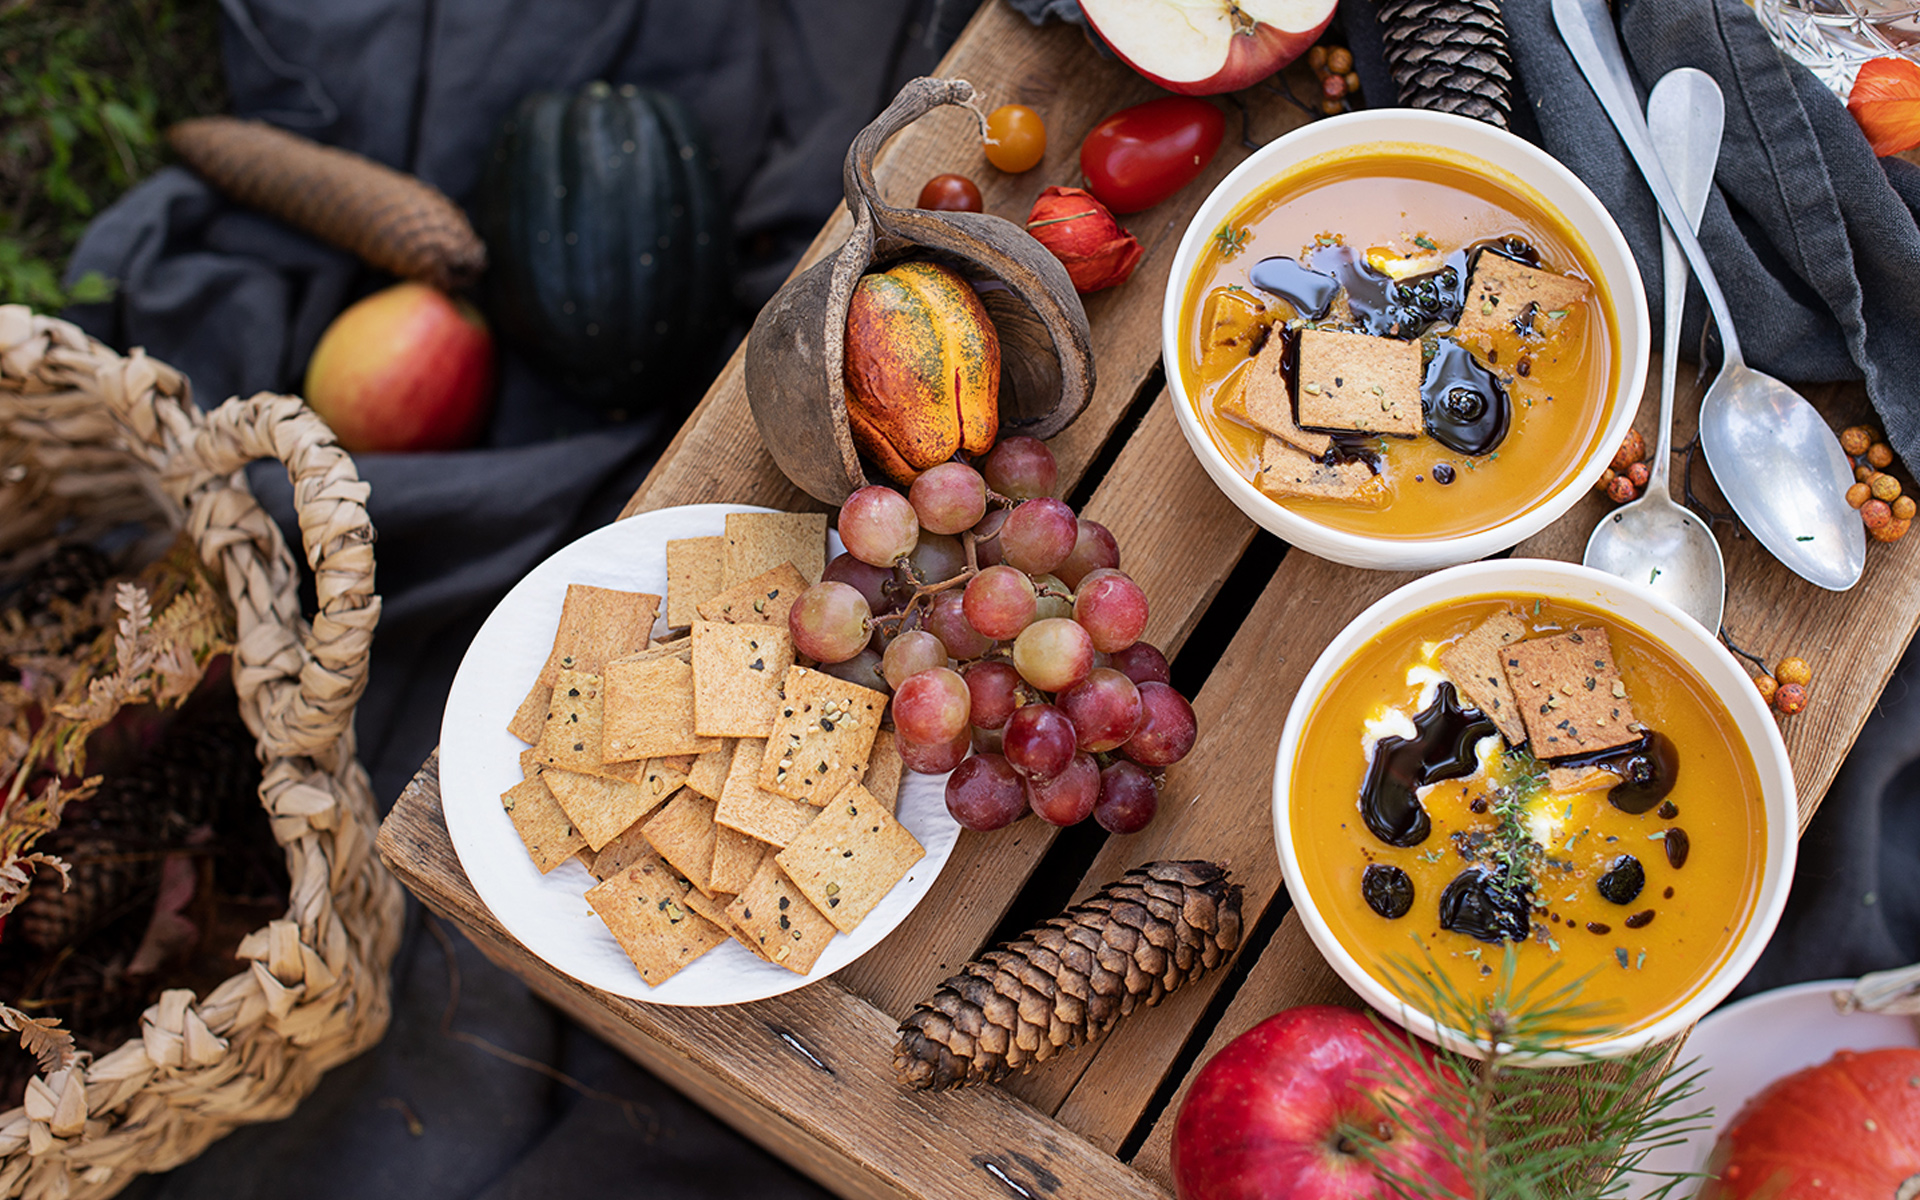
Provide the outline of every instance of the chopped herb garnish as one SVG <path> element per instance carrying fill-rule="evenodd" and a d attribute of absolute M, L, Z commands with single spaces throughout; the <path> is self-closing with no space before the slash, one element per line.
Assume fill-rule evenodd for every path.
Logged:
<path fill-rule="evenodd" d="M 1815 540 L 1815 535 L 1798 535 L 1795 540 L 1801 542 L 1806 542 Z"/>
<path fill-rule="evenodd" d="M 1658 567 L 1651 569 L 1649 580 L 1649 584 L 1652 584 L 1662 572 Z"/>
<path fill-rule="evenodd" d="M 1643 967 L 1646 956 L 1646 952 L 1642 949 L 1637 956 L 1634 969 L 1638 970 Z"/>
<path fill-rule="evenodd" d="M 1623 948 L 1616 947 L 1614 951 L 1617 960 L 1620 967 L 1624 969 L 1628 967 L 1628 952 Z"/>
<path fill-rule="evenodd" d="M 1230 223 L 1224 223 L 1214 235 L 1216 247 L 1224 258 L 1229 260 L 1245 249 L 1251 231 L 1249 227 L 1234 228 Z"/>
<path fill-rule="evenodd" d="M 1414 245 L 1429 251 L 1437 250 L 1437 243 L 1424 235 L 1418 235 L 1413 240 Z"/>
<path fill-rule="evenodd" d="M 1569 310 L 1565 309 L 1552 310 L 1547 313 L 1548 317 L 1558 320 L 1563 318 L 1567 315 Z"/>

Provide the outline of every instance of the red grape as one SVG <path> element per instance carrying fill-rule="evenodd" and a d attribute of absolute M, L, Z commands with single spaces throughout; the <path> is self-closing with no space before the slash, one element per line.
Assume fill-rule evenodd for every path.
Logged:
<path fill-rule="evenodd" d="M 892 703 L 893 719 L 900 738 L 924 745 L 949 742 L 966 734 L 970 726 L 970 693 L 965 681 L 957 672 L 945 667 L 938 667 L 912 675 L 896 687 Z"/>
<path fill-rule="evenodd" d="M 930 532 L 947 535 L 957 534 L 972 527 L 982 519 L 986 510 L 986 483 L 977 470 L 963 463 L 947 462 L 935 465 L 924 472 L 911 484 L 908 495 L 922 526 Z"/>
<path fill-rule="evenodd" d="M 1002 729 L 986 729 L 975 725 L 972 731 L 971 742 L 974 751 L 981 754 L 990 753 L 998 754 L 1003 753 L 1003 742 Z"/>
<path fill-rule="evenodd" d="M 974 528 L 976 558 L 980 568 L 1000 564 L 1003 560 L 1002 546 L 999 537 L 1009 514 L 1009 509 L 996 509 L 989 512 Z"/>
<path fill-rule="evenodd" d="M 887 682 L 896 689 L 909 678 L 918 673 L 947 665 L 948 659 L 946 648 L 939 638 L 924 630 L 911 630 L 897 635 L 885 650 L 883 666 Z"/>
<path fill-rule="evenodd" d="M 1002 661 L 981 661 L 967 664 L 960 672 L 969 685 L 971 701 L 971 718 L 976 727 L 989 730 L 999 730 L 1022 702 L 1020 676 L 1012 666 Z"/>
<path fill-rule="evenodd" d="M 1044 779 L 1050 779 L 1069 766 L 1076 752 L 1076 737 L 1072 724 L 1059 709 L 1050 704 L 1038 703 L 1023 706 L 1010 716 L 1003 733 L 1003 743 L 1008 760 L 1024 775 Z"/>
<path fill-rule="evenodd" d="M 890 567 L 908 556 L 918 543 L 920 525 L 911 503 L 899 493 L 883 486 L 870 485 L 853 492 L 843 503 L 839 514 L 837 527 L 846 550 L 859 560 L 872 566 Z"/>
<path fill-rule="evenodd" d="M 1021 778 L 1002 755 L 989 753 L 976 755 L 958 764 L 946 783 L 945 793 L 947 809 L 957 823 L 969 830 L 987 832 L 1005 827 L 1021 817 L 1027 809 L 1027 800 Z"/>
<path fill-rule="evenodd" d="M 1072 591 L 1056 575 L 1044 574 L 1032 577 L 1038 598 L 1034 619 L 1041 619 L 1057 617 L 1072 618 Z"/>
<path fill-rule="evenodd" d="M 912 742 L 903 737 L 896 739 L 896 747 L 906 768 L 918 773 L 931 775 L 942 774 L 955 769 L 966 759 L 971 749 L 970 739 L 964 733 L 950 742 L 926 744 Z"/>
<path fill-rule="evenodd" d="M 1021 632 L 1015 642 L 1012 655 L 1014 666 L 1028 683 L 1042 692 L 1059 692 L 1071 687 L 1085 677 L 1093 665 L 1094 647 L 1089 633 L 1074 621 L 1063 618 L 1050 618 L 1036 621 Z"/>
<path fill-rule="evenodd" d="M 1116 539 L 1104 525 L 1079 517 L 1075 543 L 1067 558 L 1055 568 L 1055 573 L 1071 588 L 1077 587 L 1088 572 L 1100 568 L 1117 568 L 1119 564 L 1119 551 Z"/>
<path fill-rule="evenodd" d="M 1101 789 L 1100 770 L 1090 754 L 1075 754 L 1069 766 L 1050 780 L 1028 779 L 1025 783 L 1027 800 L 1034 812 L 1044 820 L 1056 826 L 1069 826 L 1079 823 L 1093 812 Z"/>
<path fill-rule="evenodd" d="M 1157 788 L 1150 774 L 1132 762 L 1118 761 L 1102 770 L 1100 795 L 1093 811 L 1096 822 L 1113 834 L 1131 834 L 1144 829 L 1154 819 L 1158 803 Z"/>
<path fill-rule="evenodd" d="M 1056 703 L 1074 725 L 1080 750 L 1096 752 L 1112 750 L 1133 737 L 1142 720 L 1142 703 L 1135 684 L 1123 674 L 1109 668 L 1094 668 L 1083 681 L 1058 695 Z"/>
<path fill-rule="evenodd" d="M 1168 684 L 1149 682 L 1138 686 L 1143 711 L 1140 726 L 1129 741 L 1119 748 L 1121 755 L 1145 766 L 1159 768 L 1179 761 L 1191 750 L 1197 737 L 1197 722 L 1192 706 Z"/>
<path fill-rule="evenodd" d="M 1148 606 L 1144 591 L 1130 578 L 1117 570 L 1101 570 L 1089 574 L 1077 589 L 1073 617 L 1089 631 L 1096 649 L 1109 653 L 1123 650 L 1138 640 L 1147 623 Z"/>
<path fill-rule="evenodd" d="M 1063 502 L 1047 496 L 1024 501 L 1011 512 L 1000 535 L 1002 557 L 1006 563 L 1034 575 L 1050 573 L 1072 552 L 1077 534 L 1077 521 L 1071 509 Z"/>
<path fill-rule="evenodd" d="M 974 628 L 966 618 L 962 593 L 957 589 L 936 594 L 924 620 L 925 628 L 939 638 L 952 658 L 962 661 L 981 657 L 993 648 L 994 640 L 986 637 Z"/>
<path fill-rule="evenodd" d="M 1032 437 L 1017 435 L 1001 439 L 980 464 L 987 483 L 996 493 L 1016 499 L 1028 499 L 1050 495 L 1054 490 L 1057 480 L 1057 463 L 1051 450 L 1042 442 Z"/>
<path fill-rule="evenodd" d="M 871 613 L 878 615 L 899 608 L 899 600 L 891 585 L 894 579 L 893 571 L 862 562 L 849 553 L 842 553 L 827 564 L 821 580 L 846 583 L 858 589 L 867 600 Z"/>
<path fill-rule="evenodd" d="M 1111 666 L 1129 677 L 1137 685 L 1152 681 L 1170 685 L 1170 667 L 1164 654 L 1154 645 L 1141 641 L 1111 655 Z"/>
<path fill-rule="evenodd" d="M 967 563 L 964 547 L 956 537 L 927 533 L 920 536 L 917 544 L 903 566 L 909 577 L 905 582 L 938 583 L 956 577 L 965 571 Z"/>
<path fill-rule="evenodd" d="M 864 596 L 852 585 L 839 582 L 823 582 L 804 589 L 789 613 L 789 625 L 797 651 L 824 663 L 838 663 L 854 657 L 866 646 L 873 632 L 870 609 Z"/>
<path fill-rule="evenodd" d="M 823 664 L 821 669 L 826 673 L 842 680 L 889 694 L 893 688 L 882 670 L 882 655 L 869 646 L 851 658 L 839 663 Z"/>
<path fill-rule="evenodd" d="M 1024 574 L 1011 566 L 999 565 L 986 568 L 969 581 L 964 591 L 963 609 L 969 623 L 983 635 L 998 640 L 1012 640 L 1034 619 L 1037 601 L 1033 582 Z"/>

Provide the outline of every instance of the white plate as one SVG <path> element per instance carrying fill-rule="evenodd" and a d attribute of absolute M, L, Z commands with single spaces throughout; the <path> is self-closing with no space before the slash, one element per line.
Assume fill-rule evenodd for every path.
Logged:
<path fill-rule="evenodd" d="M 508 593 L 476 635 L 456 675 L 444 714 L 440 750 L 441 797 L 449 833 L 463 868 L 483 901 L 508 932 L 555 969 L 602 990 L 641 1001 L 684 1006 L 731 1004 L 767 998 L 826 977 L 855 960 L 891 932 L 923 898 L 953 851 L 959 828 L 944 809 L 944 776 L 903 774 L 897 816 L 925 848 L 926 854 L 852 933 L 836 935 L 807 977 L 764 962 L 730 940 L 658 986 L 648 986 L 583 897 L 594 881 L 576 858 L 543 876 L 534 866 L 498 798 L 521 779 L 518 757 L 524 745 L 505 729 L 551 649 L 567 584 L 576 583 L 665 595 L 667 540 L 721 535 L 727 513 L 768 511 L 747 506 L 707 504 L 647 512 L 595 530 L 542 562 Z M 829 557 L 843 548 L 829 531 Z"/>
<path fill-rule="evenodd" d="M 1704 1069 L 1701 1095 L 1677 1111 L 1684 1116 L 1712 1108 L 1714 1128 L 1696 1133 L 1684 1143 L 1651 1154 L 1643 1167 L 1648 1171 L 1683 1172 L 1704 1170 L 1716 1140 L 1748 1100 L 1781 1076 L 1827 1061 L 1838 1051 L 1920 1046 L 1920 1032 L 1909 1017 L 1869 1013 L 1840 1014 L 1833 1006 L 1832 993 L 1852 987 L 1853 980 L 1833 980 L 1788 986 L 1755 995 L 1714 1012 L 1700 1022 L 1684 1046 L 1683 1057 L 1696 1060 L 1695 1069 Z M 1639 1195 L 1643 1189 L 1629 1184 L 1628 1194 Z"/>

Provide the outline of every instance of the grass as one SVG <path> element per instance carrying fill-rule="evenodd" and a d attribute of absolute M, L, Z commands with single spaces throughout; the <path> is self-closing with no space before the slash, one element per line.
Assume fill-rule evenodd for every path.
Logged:
<path fill-rule="evenodd" d="M 60 284 L 65 264 L 89 219 L 168 159 L 161 131 L 180 117 L 223 111 L 225 104 L 215 0 L 0 0 L 0 303 L 25 303 L 45 311 L 110 295 L 114 282 L 92 272 L 69 289 Z"/>

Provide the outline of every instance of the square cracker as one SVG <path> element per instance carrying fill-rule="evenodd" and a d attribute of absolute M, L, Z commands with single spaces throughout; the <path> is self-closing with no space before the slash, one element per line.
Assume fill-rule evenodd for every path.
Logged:
<path fill-rule="evenodd" d="M 888 701 L 887 694 L 839 679 L 820 671 L 795 666 L 788 671 L 782 700 L 769 736 L 759 778 L 761 788 L 820 806 L 865 773 L 873 741 Z"/>
<path fill-rule="evenodd" d="M 683 906 L 711 922 L 729 936 L 739 937 L 726 913 L 726 907 L 734 897 L 734 893 L 721 893 L 708 897 L 696 889 L 688 888 L 682 902 Z"/>
<path fill-rule="evenodd" d="M 657 853 L 643 835 L 644 820 L 630 826 L 595 854 L 594 861 L 588 865 L 589 872 L 598 880 L 605 880 L 620 874 L 628 868 L 648 862 L 655 862 L 671 872 L 671 867 Z M 683 877 L 679 877 L 681 883 L 691 890 Z"/>
<path fill-rule="evenodd" d="M 1499 652 L 1506 646 L 1524 640 L 1529 629 L 1518 612 L 1510 609 L 1491 616 L 1440 653 L 1439 662 L 1466 700 L 1492 720 L 1509 747 L 1517 747 L 1527 740 L 1516 698 L 1506 679 Z"/>
<path fill-rule="evenodd" d="M 832 800 L 809 826 L 791 840 L 774 858 L 796 887 L 837 929 L 850 932 L 924 855 L 924 848 L 904 826 L 860 785 L 851 784 Z"/>
<path fill-rule="evenodd" d="M 587 847 L 587 841 L 574 826 L 541 777 L 532 775 L 501 795 L 501 802 L 536 867 L 544 874 Z"/>
<path fill-rule="evenodd" d="M 897 744 L 896 735 L 887 729 L 876 733 L 869 755 L 867 770 L 861 781 L 863 786 L 890 811 L 897 812 L 899 790 L 905 768 Z"/>
<path fill-rule="evenodd" d="M 1555 636 L 1514 643 L 1501 650 L 1503 669 L 1521 712 L 1534 756 L 1548 760 L 1615 747 L 1634 741 L 1638 735 L 1637 721 L 1611 654 L 1610 638 L 1603 627 L 1580 627 Z"/>
<path fill-rule="evenodd" d="M 716 594 L 697 608 L 700 619 L 737 624 L 756 624 L 787 628 L 790 611 L 802 591 L 809 585 L 792 563 L 783 563 L 765 572 Z"/>
<path fill-rule="evenodd" d="M 553 688 L 548 717 L 538 746 L 540 766 L 589 773 L 600 773 L 603 761 L 601 749 L 603 712 L 601 676 L 564 668 L 559 674 Z"/>
<path fill-rule="evenodd" d="M 793 662 L 792 634 L 785 627 L 743 626 L 701 621 L 694 624 L 692 632 L 695 730 L 702 737 L 766 738 L 772 732 L 782 685 Z"/>
<path fill-rule="evenodd" d="M 781 872 L 772 857 L 764 860 L 750 883 L 727 908 L 728 915 L 764 959 L 803 975 L 810 971 L 836 932 L 835 926 L 819 913 Z"/>
<path fill-rule="evenodd" d="M 1254 481 L 1263 493 L 1276 499 L 1305 498 L 1332 500 L 1367 507 L 1377 507 L 1388 498 L 1386 482 L 1360 462 L 1324 463 L 1276 437 L 1269 436 L 1264 441 Z"/>
<path fill-rule="evenodd" d="M 633 782 L 555 769 L 546 772 L 541 778 L 593 851 L 599 851 L 670 797 L 683 777 L 654 769 Z"/>
<path fill-rule="evenodd" d="M 509 731 L 529 743 L 541 740 L 541 723 L 549 711 L 550 692 L 561 670 L 569 669 L 597 674 L 608 661 L 647 646 L 661 598 L 652 594 L 620 591 L 579 584 L 568 584 L 552 649 L 533 686 L 509 726 Z"/>
<path fill-rule="evenodd" d="M 696 757 L 688 772 L 684 785 L 710 799 L 719 801 L 732 761 L 736 744 L 735 739 L 718 739 L 718 748 L 706 752 Z"/>
<path fill-rule="evenodd" d="M 719 927 L 684 906 L 687 887 L 660 865 L 643 862 L 588 889 L 585 897 L 650 986 L 657 986 L 729 936 Z"/>
<path fill-rule="evenodd" d="M 718 747 L 715 739 L 699 737 L 694 731 L 694 674 L 691 665 L 673 656 L 638 662 L 620 661 L 606 665 L 602 681 L 603 711 L 602 756 L 610 762 L 685 754 L 699 754 Z"/>
<path fill-rule="evenodd" d="M 1325 455 L 1333 445 L 1333 437 L 1324 433 L 1310 433 L 1300 428 L 1296 420 L 1293 395 L 1283 370 L 1286 339 L 1276 336 L 1270 338 L 1251 364 L 1241 372 L 1244 379 L 1240 400 L 1241 412 L 1248 423 L 1314 457 Z"/>
<path fill-rule="evenodd" d="M 671 627 L 686 627 L 698 618 L 697 606 L 721 590 L 725 539 L 721 536 L 668 540 L 665 549 L 668 581 L 666 604 L 666 622 Z"/>
<path fill-rule="evenodd" d="M 677 792 L 664 808 L 642 826 L 642 835 L 693 887 L 712 895 L 711 875 L 716 837 L 713 802 L 683 788 Z"/>
<path fill-rule="evenodd" d="M 729 589 L 786 563 L 792 564 L 809 584 L 819 581 L 825 565 L 827 516 L 816 513 L 736 513 L 725 516 L 722 586 Z"/>
<path fill-rule="evenodd" d="M 1493 335 L 1504 328 L 1511 329 L 1527 312 L 1528 305 L 1536 305 L 1539 312 L 1561 311 L 1585 298 L 1589 289 L 1585 281 L 1530 266 L 1488 249 L 1476 254 L 1462 315 L 1456 325 L 1456 338 L 1479 334 Z"/>
<path fill-rule="evenodd" d="M 764 739 L 739 739 L 717 806 L 716 820 L 719 824 L 776 846 L 783 846 L 815 818 L 819 810 L 807 802 L 792 799 L 761 789 L 758 781 L 765 745 Z"/>
<path fill-rule="evenodd" d="M 710 872 L 710 887 L 714 894 L 737 894 L 751 881 L 762 860 L 776 849 L 769 844 L 725 826 L 716 825 L 716 831 L 713 862 Z"/>
<path fill-rule="evenodd" d="M 1329 428 L 1379 434 L 1417 435 L 1425 431 L 1420 393 L 1423 371 L 1421 344 L 1348 331 L 1325 329 L 1302 329 L 1298 338 L 1297 401 L 1298 424 L 1306 428 Z"/>

